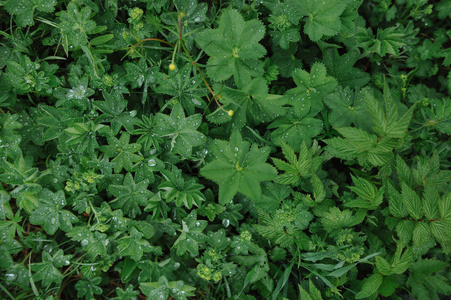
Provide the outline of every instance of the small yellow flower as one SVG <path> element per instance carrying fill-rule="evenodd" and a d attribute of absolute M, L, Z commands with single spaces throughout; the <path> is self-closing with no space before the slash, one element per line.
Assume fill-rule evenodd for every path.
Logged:
<path fill-rule="evenodd" d="M 229 110 L 228 113 L 229 116 L 232 117 L 234 113 L 234 111 L 233 110 Z"/>
<path fill-rule="evenodd" d="M 174 71 L 176 69 L 176 65 L 172 63 L 169 65 L 169 70 Z"/>

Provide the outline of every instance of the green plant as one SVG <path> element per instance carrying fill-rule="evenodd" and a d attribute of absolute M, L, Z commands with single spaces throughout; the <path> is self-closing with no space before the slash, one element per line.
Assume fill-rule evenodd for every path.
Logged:
<path fill-rule="evenodd" d="M 449 1 L 323 0 L 206 1 L 190 0 L 70 0 L 3 0 L 0 7 L 0 299 L 10 299 L 112 299 L 405 299 L 437 299 L 451 295 L 450 275 L 451 229 L 450 135 L 451 127 L 450 17 Z"/>

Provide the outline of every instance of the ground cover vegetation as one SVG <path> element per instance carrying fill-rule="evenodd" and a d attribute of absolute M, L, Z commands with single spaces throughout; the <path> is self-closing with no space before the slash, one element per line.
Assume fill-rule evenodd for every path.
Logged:
<path fill-rule="evenodd" d="M 139 0 L 4 0 L 0 2 L 0 290 L 1 299 L 270 299 L 442 299 L 450 295 L 451 209 L 450 168 L 451 92 L 451 1 L 401 0 L 261 0 L 257 1 Z"/>

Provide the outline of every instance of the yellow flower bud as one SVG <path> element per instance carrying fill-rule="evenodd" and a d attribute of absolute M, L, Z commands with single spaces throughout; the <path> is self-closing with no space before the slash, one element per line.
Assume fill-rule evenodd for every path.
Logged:
<path fill-rule="evenodd" d="M 176 65 L 172 63 L 169 65 L 169 70 L 174 71 L 176 69 Z"/>
<path fill-rule="evenodd" d="M 234 113 L 234 111 L 233 110 L 229 110 L 228 113 L 229 116 L 232 117 Z"/>

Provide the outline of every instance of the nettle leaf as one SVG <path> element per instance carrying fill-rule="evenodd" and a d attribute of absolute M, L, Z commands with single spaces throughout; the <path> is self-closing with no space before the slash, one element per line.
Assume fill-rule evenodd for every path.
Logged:
<path fill-rule="evenodd" d="M 293 106 L 295 114 L 301 117 L 306 115 L 309 111 L 318 112 L 323 108 L 322 99 L 326 95 L 334 91 L 337 85 L 337 80 L 333 77 L 326 75 L 326 68 L 323 63 L 316 62 L 311 66 L 310 75 L 306 70 L 298 69 L 294 70 L 292 74 L 293 79 L 297 86 L 296 88 L 289 90 L 286 94 L 287 103 Z"/>
<path fill-rule="evenodd" d="M 361 290 L 356 294 L 356 299 L 362 299 L 367 298 L 377 293 L 383 281 L 383 275 L 381 274 L 373 274 L 368 278 L 366 279 L 363 285 Z"/>
<path fill-rule="evenodd" d="M 317 42 L 324 36 L 333 36 L 339 33 L 342 25 L 340 18 L 340 16 L 346 8 L 346 2 L 338 0 L 301 0 L 299 4 L 302 14 L 307 18 L 304 18 L 305 24 L 304 31 L 312 41 Z"/>
<path fill-rule="evenodd" d="M 193 65 L 187 62 L 185 65 L 175 72 L 170 71 L 169 75 L 159 73 L 157 84 L 158 84 L 155 90 L 158 93 L 169 95 L 173 97 L 171 100 L 175 99 L 178 100 L 189 115 L 193 115 L 196 107 L 199 108 L 206 108 L 206 103 L 202 98 L 207 94 L 207 90 L 202 86 L 203 82 L 199 75 L 195 72 L 192 76 Z"/>
<path fill-rule="evenodd" d="M 157 124 L 158 124 L 155 130 L 161 137 L 166 137 L 171 139 L 171 150 L 185 157 L 190 157 L 192 153 L 192 148 L 201 145 L 205 142 L 206 138 L 204 135 L 196 130 L 200 125 L 203 117 L 199 114 L 192 115 L 186 118 L 182 107 L 178 102 L 172 110 L 170 116 L 160 113 L 156 115 Z"/>
<path fill-rule="evenodd" d="M 323 123 L 321 120 L 314 118 L 316 112 L 310 113 L 302 117 L 298 117 L 294 112 L 290 111 L 286 115 L 278 118 L 266 128 L 271 129 L 277 128 L 271 132 L 271 140 L 279 146 L 281 141 L 286 143 L 294 149 L 300 149 L 302 143 L 311 144 L 314 137 L 320 134 L 323 129 Z"/>
<path fill-rule="evenodd" d="M 301 285 L 298 285 L 299 290 L 301 299 L 306 300 L 323 300 L 320 290 L 318 290 L 312 281 L 309 278 L 309 292 L 308 292 L 301 287 Z"/>
<path fill-rule="evenodd" d="M 78 218 L 74 214 L 67 210 L 61 209 L 67 204 L 64 193 L 61 189 L 56 194 L 45 188 L 39 193 L 39 205 L 32 213 L 30 217 L 30 223 L 38 225 L 43 225 L 43 227 L 47 233 L 52 235 L 59 229 L 60 229 L 66 232 L 72 230 L 72 223 L 78 222 Z"/>
<path fill-rule="evenodd" d="M 63 278 L 63 276 L 59 269 L 63 266 L 68 266 L 73 255 L 64 255 L 63 250 L 59 249 L 53 256 L 47 251 L 42 252 L 42 262 L 38 263 L 32 263 L 30 267 L 33 272 L 33 281 L 41 281 L 42 279 L 42 284 L 47 287 L 52 283 L 60 284 Z"/>
<path fill-rule="evenodd" d="M 186 180 L 182 174 L 182 170 L 178 169 L 177 167 L 173 166 L 171 171 L 165 170 L 160 171 L 166 180 L 159 185 L 159 189 L 164 190 L 163 195 L 167 202 L 175 201 L 177 207 L 186 206 L 189 210 L 194 206 L 199 207 L 204 200 L 205 202 L 205 196 L 200 192 L 204 187 L 204 186 L 196 182 L 195 178 L 187 178 Z"/>
<path fill-rule="evenodd" d="M 176 241 L 174 242 L 173 247 L 177 249 L 177 255 L 183 255 L 187 251 L 196 256 L 200 255 L 199 254 L 199 243 L 205 242 L 206 236 L 202 232 L 207 225 L 207 221 L 197 219 L 197 213 L 194 209 L 189 215 L 182 220 L 182 232 Z"/>
<path fill-rule="evenodd" d="M 139 162 L 143 160 L 143 157 L 134 153 L 138 152 L 141 148 L 141 144 L 133 143 L 130 144 L 130 134 L 124 132 L 119 139 L 112 136 L 108 138 L 108 145 L 100 146 L 99 150 L 109 157 L 114 157 L 114 159 L 110 162 L 114 163 L 114 173 L 120 173 L 124 169 L 127 171 L 131 171 L 133 167 L 133 163 Z"/>
<path fill-rule="evenodd" d="M 207 29 L 198 34 L 196 41 L 200 46 L 210 57 L 207 63 L 207 75 L 216 81 L 225 81 L 233 75 L 235 84 L 239 88 L 243 87 L 252 77 L 257 77 L 263 75 L 263 62 L 259 61 L 266 53 L 266 49 L 258 43 L 264 36 L 265 32 L 265 27 L 261 21 L 257 20 L 244 21 L 240 13 L 234 10 L 225 10 L 219 20 L 219 25 L 217 29 Z"/>
<path fill-rule="evenodd" d="M 282 96 L 268 94 L 268 87 L 263 77 L 259 77 L 251 80 L 240 90 L 229 88 L 230 87 L 216 85 L 215 90 L 224 106 L 225 111 L 219 108 L 207 117 L 212 123 L 223 123 L 231 120 L 231 126 L 235 129 L 240 129 L 247 124 L 252 126 L 257 125 L 263 122 L 268 122 L 285 113 L 285 110 L 282 106 L 284 103 Z M 235 112 L 231 118 L 227 112 L 232 109 Z"/>
<path fill-rule="evenodd" d="M 94 101 L 94 105 L 104 113 L 97 118 L 96 119 L 96 123 L 101 123 L 106 122 L 110 123 L 111 128 L 114 135 L 117 135 L 123 126 L 130 134 L 134 130 L 134 126 L 137 122 L 135 110 L 129 111 L 124 111 L 127 106 L 127 102 L 124 98 L 122 93 L 118 91 L 114 90 L 111 93 L 107 92 L 103 92 L 103 96 L 106 101 Z"/>
<path fill-rule="evenodd" d="M 412 218 L 419 220 L 423 217 L 424 213 L 423 214 L 422 203 L 418 194 L 404 183 L 401 183 L 402 190 L 401 194 L 402 200 L 407 210 Z"/>
<path fill-rule="evenodd" d="M 136 216 L 141 214 L 141 206 L 145 206 L 149 203 L 149 199 L 153 194 L 147 188 L 150 180 L 146 179 L 136 184 L 131 173 L 127 173 L 125 177 L 122 185 L 109 185 L 108 190 L 112 194 L 117 198 L 110 202 L 112 208 L 121 208 L 123 212 L 130 216 L 131 218 L 135 218 Z"/>
<path fill-rule="evenodd" d="M 270 180 L 275 178 L 277 174 L 276 169 L 270 165 L 266 163 L 269 153 L 269 148 L 265 147 L 259 149 L 255 143 L 250 148 L 250 143 L 242 140 L 241 134 L 235 130 L 230 137 L 230 142 L 220 140 L 216 140 L 212 147 L 216 159 L 209 163 L 200 170 L 201 175 L 218 183 L 219 187 L 219 203 L 224 204 L 232 200 L 236 193 L 240 192 L 252 199 L 257 202 L 261 197 L 261 191 L 260 182 Z"/>
<path fill-rule="evenodd" d="M 34 25 L 33 17 L 36 10 L 42 12 L 52 13 L 55 9 L 54 7 L 58 2 L 55 0 L 8 0 L 5 5 L 5 9 L 12 15 L 14 15 L 17 17 L 15 20 L 17 24 L 21 27 L 30 26 Z"/>
<path fill-rule="evenodd" d="M 358 89 L 364 86 L 369 82 L 370 78 L 369 74 L 366 73 L 359 69 L 353 67 L 359 58 L 361 54 L 357 51 L 352 51 L 348 52 L 341 56 L 339 54 L 337 49 L 330 48 L 325 51 L 323 59 L 325 65 L 329 74 L 337 79 L 338 83 L 343 86 L 347 86 L 353 89 Z"/>
<path fill-rule="evenodd" d="M 152 249 L 150 244 L 147 240 L 143 239 L 143 234 L 136 229 L 137 228 L 132 227 L 129 235 L 123 237 L 117 240 L 117 253 L 120 257 L 127 256 L 138 262 L 140 261 L 144 253 L 149 253 Z"/>
<path fill-rule="evenodd" d="M 327 95 L 323 100 L 326 105 L 330 108 L 328 118 L 331 125 L 337 128 L 349 126 L 353 124 L 359 127 L 364 127 L 367 120 L 365 113 L 365 108 L 363 100 L 363 94 L 359 91 L 355 91 L 347 87 L 338 86 L 334 93 Z"/>

